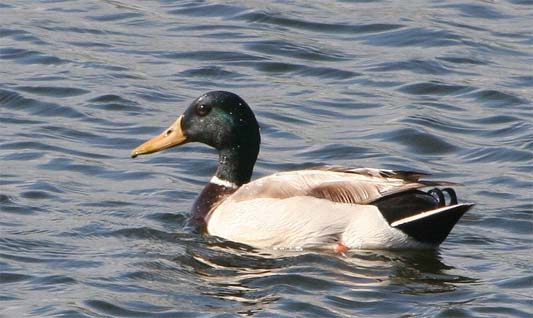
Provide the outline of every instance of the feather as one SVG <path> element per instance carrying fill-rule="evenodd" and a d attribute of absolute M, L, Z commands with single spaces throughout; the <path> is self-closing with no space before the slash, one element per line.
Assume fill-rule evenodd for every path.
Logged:
<path fill-rule="evenodd" d="M 258 179 L 242 186 L 232 195 L 228 199 L 239 202 L 257 198 L 271 198 L 284 199 L 296 196 L 305 196 L 318 198 L 340 203 L 359 204 L 367 204 L 386 196 L 410 190 L 431 186 L 449 186 L 454 184 L 449 182 L 439 181 L 427 181 L 418 179 L 425 174 L 416 172 L 384 170 L 364 168 L 360 169 L 352 169 L 334 166 L 326 166 L 309 169 L 278 173 Z"/>
<path fill-rule="evenodd" d="M 422 208 L 411 210 L 412 205 L 407 203 L 406 211 L 399 211 L 391 206 L 400 197 L 414 193 L 418 188 L 440 185 L 451 185 L 447 182 L 419 180 L 425 174 L 414 172 L 373 169 L 353 169 L 327 166 L 310 169 L 277 173 L 245 184 L 214 206 L 207 216 L 207 232 L 213 235 L 259 247 L 286 248 L 306 248 L 311 247 L 334 248 L 338 242 L 352 248 L 426 248 L 430 245 L 412 239 L 399 228 L 392 227 L 390 223 L 433 209 L 432 200 Z"/>

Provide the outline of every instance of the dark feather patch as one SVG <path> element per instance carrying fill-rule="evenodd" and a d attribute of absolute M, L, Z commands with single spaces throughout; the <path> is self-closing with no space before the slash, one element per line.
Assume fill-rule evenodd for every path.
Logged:
<path fill-rule="evenodd" d="M 364 185 L 362 185 L 346 182 L 335 182 L 321 185 L 310 189 L 308 195 L 318 198 L 329 200 L 335 202 L 342 203 L 361 204 L 369 202 L 369 193 L 365 189 Z"/>
<path fill-rule="evenodd" d="M 422 212 L 431 210 L 439 207 L 439 202 L 434 197 L 427 193 L 419 190 L 409 190 L 411 191 L 402 192 L 383 197 L 371 203 L 377 207 L 389 224 L 404 218 L 416 215 Z"/>

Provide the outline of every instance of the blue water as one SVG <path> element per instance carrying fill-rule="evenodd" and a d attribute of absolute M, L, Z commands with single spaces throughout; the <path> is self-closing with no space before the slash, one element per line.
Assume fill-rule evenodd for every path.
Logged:
<path fill-rule="evenodd" d="M 531 317 L 533 313 L 532 121 L 533 113 L 533 2 L 528 0 L 476 1 L 274 1 L 43 1 L 3 0 L 0 7 L 0 317 L 468 317 Z M 461 200 L 475 203 L 436 252 L 351 251 L 345 256 L 312 251 L 290 252 L 260 250 L 192 233 L 185 226 L 191 202 L 216 169 L 216 154 L 204 145 L 192 144 L 135 160 L 128 158 L 131 149 L 168 126 L 198 95 L 215 88 L 237 92 L 252 106 L 261 124 L 262 148 L 254 176 L 326 163 L 348 166 L 411 169 L 434 173 L 436 178 L 465 184 L 457 189 Z"/>

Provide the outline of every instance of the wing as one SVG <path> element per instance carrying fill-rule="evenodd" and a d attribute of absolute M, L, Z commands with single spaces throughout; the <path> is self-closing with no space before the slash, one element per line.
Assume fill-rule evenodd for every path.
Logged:
<path fill-rule="evenodd" d="M 430 186 L 456 185 L 454 183 L 439 181 L 424 181 L 419 178 L 427 174 L 418 172 L 398 171 L 366 168 L 354 169 L 331 166 L 326 166 L 302 170 L 278 173 L 261 178 L 244 185 L 227 199 L 238 202 L 259 198 L 273 198 L 284 199 L 299 196 L 308 196 L 328 200 L 334 202 L 354 204 L 367 204 L 385 196 L 414 189 Z"/>

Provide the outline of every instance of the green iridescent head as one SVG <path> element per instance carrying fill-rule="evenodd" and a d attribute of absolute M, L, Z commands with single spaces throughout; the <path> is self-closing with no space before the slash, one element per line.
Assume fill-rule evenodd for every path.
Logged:
<path fill-rule="evenodd" d="M 259 127 L 256 119 L 251 109 L 243 99 L 234 93 L 222 91 L 211 91 L 194 100 L 183 114 L 168 128 L 162 133 L 139 146 L 132 151 L 132 157 L 155 152 L 190 142 L 200 142 L 208 145 L 218 150 L 219 154 L 219 165 L 216 176 L 220 178 L 240 185 L 246 183 L 250 180 L 255 162 L 259 151 L 260 139 Z"/>

